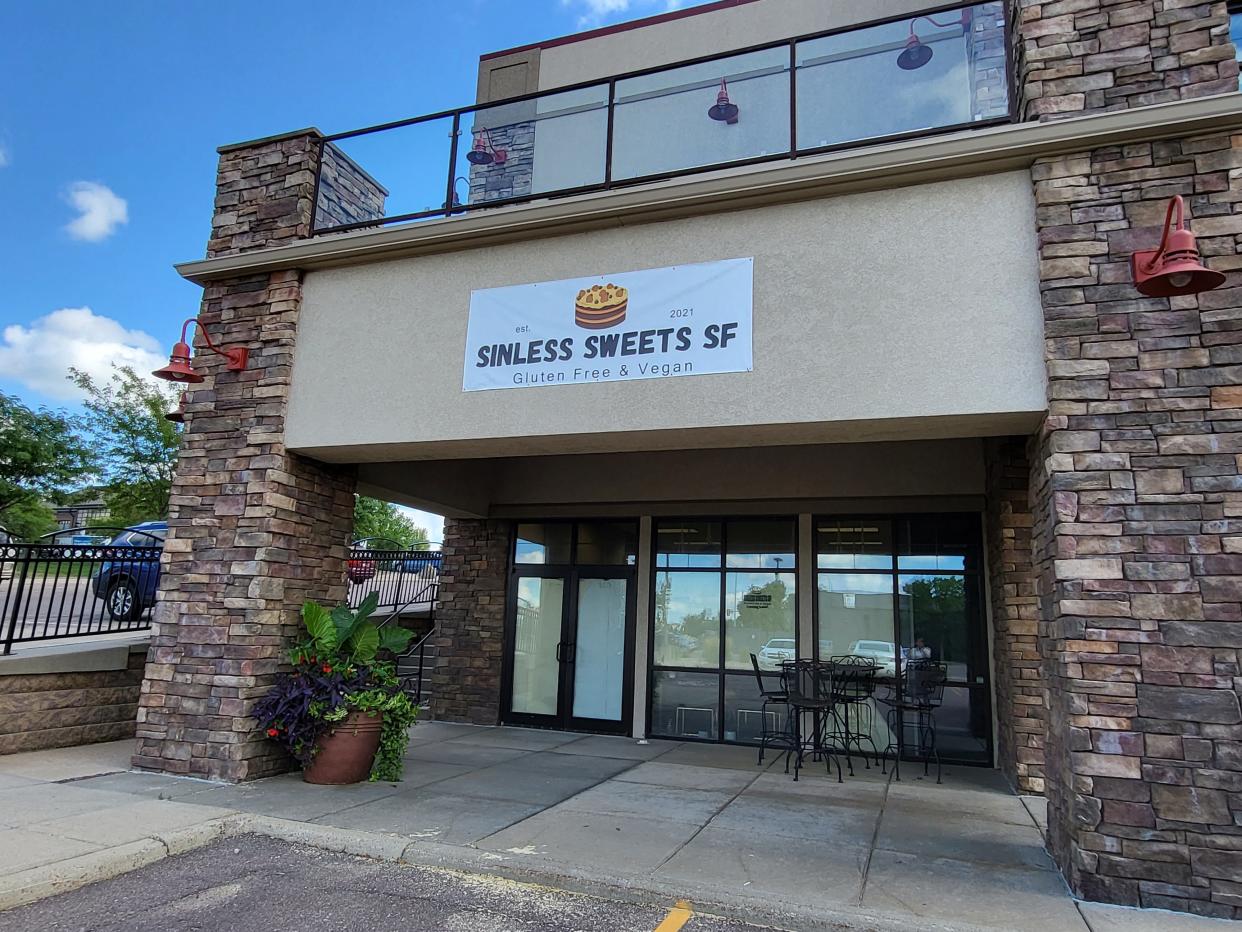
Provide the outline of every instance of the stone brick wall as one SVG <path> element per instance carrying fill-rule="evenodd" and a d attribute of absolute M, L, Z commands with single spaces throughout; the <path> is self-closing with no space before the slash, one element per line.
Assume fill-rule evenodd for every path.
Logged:
<path fill-rule="evenodd" d="M 1237 90 L 1238 67 L 1228 35 L 1228 18 L 1225 0 L 1016 0 L 1016 72 L 1021 76 L 1019 112 L 1023 119 L 1049 120 L 1097 111 L 1122 109 Z"/>
<path fill-rule="evenodd" d="M 1005 116 L 1009 107 L 1009 96 L 1004 28 L 1005 24 L 1005 4 L 998 2 L 985 3 L 970 11 L 970 20 L 966 37 L 966 52 L 969 68 L 973 119 L 980 120 Z"/>
<path fill-rule="evenodd" d="M 89 669 L 94 663 L 81 664 L 82 669 L 74 669 L 74 663 L 59 664 L 65 668 L 44 672 L 9 672 L 32 668 L 26 657 L 15 655 L 0 660 L 0 755 L 130 738 L 135 734 L 135 719 L 146 653 L 144 649 L 104 645 L 104 652 L 119 655 L 113 669 Z M 55 660 L 72 659 L 59 656 Z"/>
<path fill-rule="evenodd" d="M 1154 142 L 1041 161 L 1034 168 L 1050 393 L 1049 417 L 1035 443 L 1031 484 L 1041 607 L 1040 644 L 1049 696 L 1046 778 L 1050 809 L 1049 847 L 1076 893 L 1090 898 L 1242 918 L 1242 437 L 1242 185 L 1242 134 Z M 1157 243 L 1168 196 L 1183 193 L 1206 261 L 1230 277 L 1225 287 L 1194 297 L 1142 298 L 1130 283 L 1130 252 Z"/>
<path fill-rule="evenodd" d="M 1047 695 L 1043 683 L 1038 637 L 1039 602 L 1036 590 L 1031 538 L 1033 523 L 1029 492 L 1030 468 L 1026 450 L 1028 438 L 996 438 L 987 444 L 987 535 L 998 735 L 997 761 L 1012 786 L 1022 793 L 1044 792 L 1044 746 L 1047 729 Z"/>
<path fill-rule="evenodd" d="M 514 197 L 523 197 L 532 194 L 535 147 L 535 123 L 530 119 L 488 128 L 494 148 L 506 150 L 507 158 L 505 164 L 469 165 L 469 204 L 476 204 Z M 466 153 L 460 150 L 463 161 Z M 469 144 L 473 144 L 473 137 L 469 137 Z M 518 108 L 509 106 L 506 111 Z"/>
<path fill-rule="evenodd" d="M 350 470 L 325 466 L 289 453 L 284 447 L 283 428 L 301 297 L 300 273 L 284 271 L 213 283 L 205 289 L 199 316 L 218 344 L 249 346 L 251 357 L 245 372 L 227 372 L 220 357 L 198 354 L 193 366 L 208 379 L 190 389 L 185 432 L 173 487 L 155 623 L 138 716 L 136 767 L 231 780 L 252 779 L 287 767 L 287 759 L 260 735 L 250 713 L 254 700 L 268 689 L 297 630 L 300 605 L 308 597 L 332 603 L 344 599 L 346 548 L 352 526 L 354 478 Z M 214 256 L 293 241 L 308 234 L 317 133 L 305 132 L 222 152 L 217 221 L 208 254 Z"/>
<path fill-rule="evenodd" d="M 437 649 L 437 665 L 431 677 L 433 717 L 437 720 L 490 724 L 499 722 L 501 702 L 501 676 L 504 648 L 504 619 L 510 537 L 510 522 L 446 518 L 437 615 L 438 633 L 433 641 Z"/>
<path fill-rule="evenodd" d="M 315 217 L 315 226 L 317 230 L 383 218 L 388 191 L 337 146 L 328 142 L 323 149 L 323 163 L 318 192 L 318 205 Z"/>

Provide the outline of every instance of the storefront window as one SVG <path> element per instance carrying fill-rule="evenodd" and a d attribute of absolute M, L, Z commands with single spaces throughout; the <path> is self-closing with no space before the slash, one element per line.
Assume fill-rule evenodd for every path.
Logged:
<path fill-rule="evenodd" d="M 566 564 L 570 562 L 572 531 L 572 523 L 518 523 L 515 556 L 515 562 L 521 564 Z"/>
<path fill-rule="evenodd" d="M 684 572 L 659 572 L 656 579 L 655 634 L 655 662 L 657 666 L 718 668 L 719 663 L 720 601 L 720 577 L 718 573 Z"/>
<path fill-rule="evenodd" d="M 920 659 L 945 664 L 948 684 L 943 709 L 937 716 L 938 745 L 945 758 L 984 762 L 989 760 L 986 640 L 980 594 L 982 565 L 980 524 L 976 514 L 948 514 L 879 519 L 816 519 L 816 648 L 819 659 L 845 655 L 865 657 L 877 663 L 881 680 L 891 681 L 904 665 Z"/>
<path fill-rule="evenodd" d="M 763 669 L 777 671 L 782 661 L 797 657 L 796 520 L 790 519 L 739 519 L 722 522 L 670 519 L 657 523 L 653 625 L 653 734 L 732 741 L 757 741 L 760 718 L 752 698 L 757 694 L 750 658 L 753 653 Z M 703 709 L 710 709 L 710 730 L 705 724 L 707 717 Z M 692 684 L 694 706 L 684 705 L 689 699 Z M 738 675 L 721 676 L 725 670 L 738 671 Z M 662 703 L 678 703 L 661 712 Z"/>
<path fill-rule="evenodd" d="M 577 526 L 576 561 L 577 565 L 635 565 L 637 558 L 637 526 L 631 521 L 599 521 L 595 522 L 580 522 Z"/>

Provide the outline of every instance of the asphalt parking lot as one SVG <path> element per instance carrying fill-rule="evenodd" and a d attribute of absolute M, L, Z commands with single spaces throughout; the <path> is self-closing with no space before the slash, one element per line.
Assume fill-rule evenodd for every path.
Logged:
<path fill-rule="evenodd" d="M 169 928 L 204 932 L 323 932 L 350 929 L 414 932 L 543 932 L 594 930 L 682 932 L 747 932 L 756 926 L 699 915 L 677 909 L 674 903 L 645 905 L 608 900 L 480 875 L 385 863 L 295 845 L 259 836 L 242 836 L 164 860 L 125 875 L 0 914 L 0 932 L 121 932 L 166 932 Z"/>

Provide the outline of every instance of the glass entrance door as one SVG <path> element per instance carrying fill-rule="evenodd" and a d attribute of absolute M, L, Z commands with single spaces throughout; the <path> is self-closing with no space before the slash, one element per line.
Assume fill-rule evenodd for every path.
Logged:
<path fill-rule="evenodd" d="M 503 720 L 516 724 L 622 734 L 630 727 L 634 609 L 634 575 L 637 529 L 632 522 L 582 522 L 576 523 L 519 524 L 510 586 L 506 638 L 506 699 Z"/>

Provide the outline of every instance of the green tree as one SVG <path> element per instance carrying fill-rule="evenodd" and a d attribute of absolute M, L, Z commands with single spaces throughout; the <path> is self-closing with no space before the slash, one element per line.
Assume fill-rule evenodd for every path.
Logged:
<path fill-rule="evenodd" d="M 0 516 L 0 524 L 13 537 L 25 540 L 32 540 L 56 530 L 57 524 L 54 511 L 35 496 L 12 504 Z"/>
<path fill-rule="evenodd" d="M 0 523 L 16 534 L 18 524 L 28 524 L 38 512 L 33 506 L 45 499 L 57 496 L 68 485 L 73 484 L 90 471 L 92 463 L 90 451 L 77 434 L 73 423 L 63 415 L 43 409 L 34 411 L 12 396 L 0 392 Z"/>
<path fill-rule="evenodd" d="M 87 395 L 82 423 L 95 451 L 103 484 L 103 496 L 114 524 L 125 525 L 166 517 L 181 434 L 179 426 L 165 418 L 166 413 L 176 407 L 179 390 L 158 385 L 139 375 L 129 366 L 116 367 L 108 382 L 98 383 L 87 373 L 71 368 L 70 379 Z"/>
<path fill-rule="evenodd" d="M 385 538 L 399 544 L 401 549 L 428 550 L 428 533 L 399 511 L 394 504 L 358 494 L 356 498 L 354 521 L 354 539 Z M 388 545 L 381 541 L 376 541 L 378 550 Z"/>

